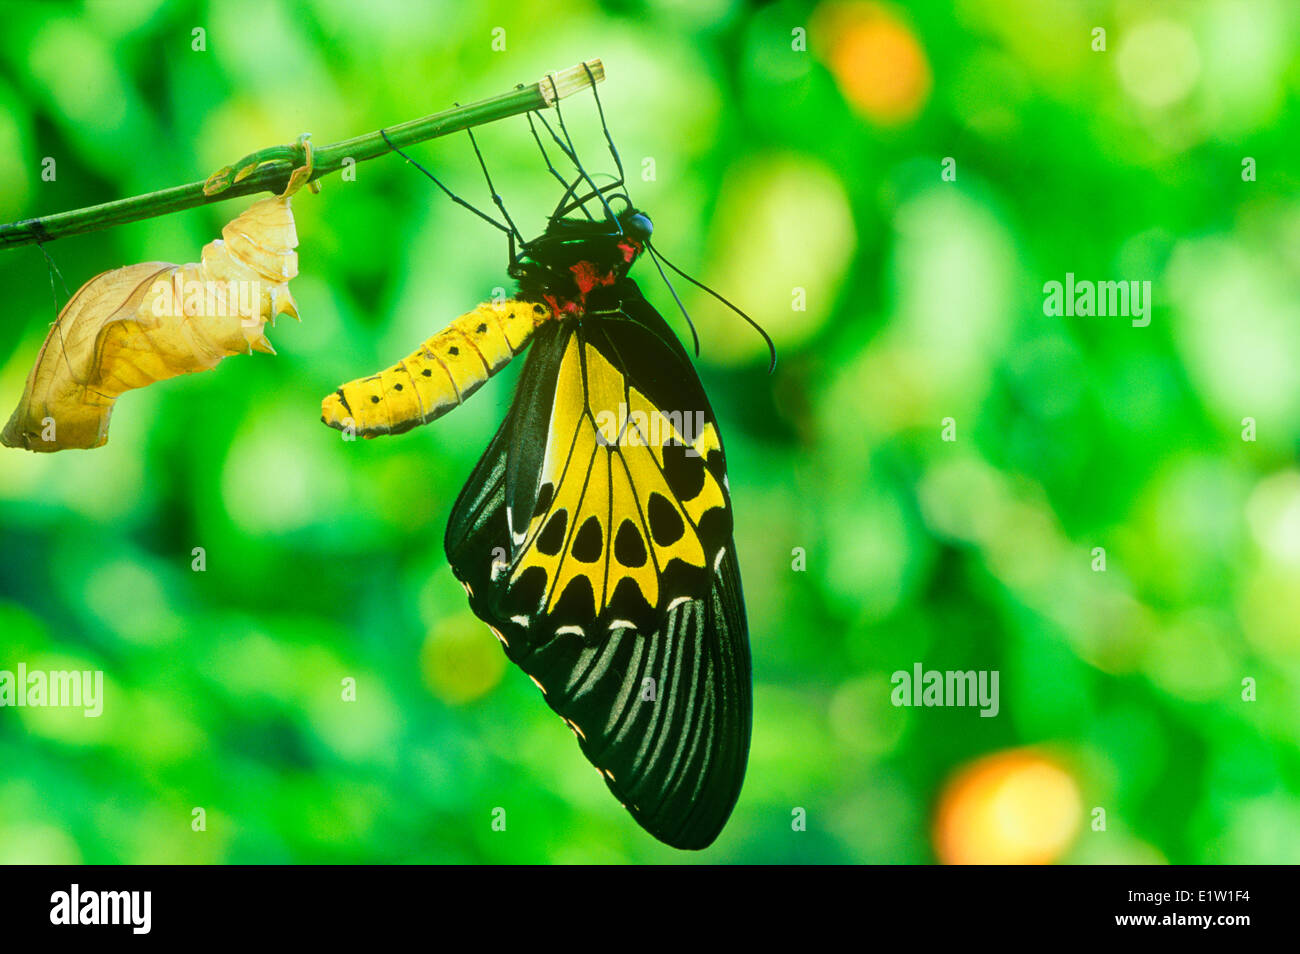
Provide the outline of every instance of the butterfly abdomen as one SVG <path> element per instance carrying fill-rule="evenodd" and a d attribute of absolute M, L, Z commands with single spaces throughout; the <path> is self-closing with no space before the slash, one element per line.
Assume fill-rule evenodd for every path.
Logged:
<path fill-rule="evenodd" d="M 457 319 L 401 361 L 379 373 L 346 383 L 322 401 L 322 421 L 340 430 L 351 428 L 365 437 L 400 433 L 435 419 L 457 407 L 526 347 L 537 327 L 555 315 L 546 304 L 512 299 L 485 303 Z"/>

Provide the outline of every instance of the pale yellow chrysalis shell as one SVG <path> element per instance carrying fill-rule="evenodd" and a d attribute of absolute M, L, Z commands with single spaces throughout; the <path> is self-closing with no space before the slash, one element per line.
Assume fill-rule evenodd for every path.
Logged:
<path fill-rule="evenodd" d="M 23 396 L 0 437 L 5 445 L 43 452 L 101 446 L 106 442 L 110 416 L 117 396 L 128 390 L 186 373 L 211 369 L 225 356 L 256 351 L 275 353 L 263 332 L 265 323 L 281 314 L 299 315 L 287 283 L 298 274 L 297 236 L 288 195 L 259 200 L 223 228 L 222 237 L 203 247 L 200 262 L 181 265 L 152 262 L 107 271 L 89 280 L 63 308 L 46 339 L 26 383 Z"/>

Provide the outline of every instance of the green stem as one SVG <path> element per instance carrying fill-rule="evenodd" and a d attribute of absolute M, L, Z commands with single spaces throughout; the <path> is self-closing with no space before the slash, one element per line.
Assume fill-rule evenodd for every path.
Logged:
<path fill-rule="evenodd" d="M 93 231 L 264 191 L 282 193 L 293 169 L 302 164 L 303 151 L 301 145 L 269 147 L 244 158 L 205 180 L 76 210 L 0 225 L 0 249 L 17 247 Z M 384 129 L 391 143 L 402 147 L 549 106 L 558 100 L 604 79 L 604 67 L 597 58 L 547 76 L 542 81 L 495 97 Z M 342 169 L 346 159 L 358 162 L 376 158 L 392 150 L 379 131 L 314 149 L 314 168 L 309 182 Z"/>

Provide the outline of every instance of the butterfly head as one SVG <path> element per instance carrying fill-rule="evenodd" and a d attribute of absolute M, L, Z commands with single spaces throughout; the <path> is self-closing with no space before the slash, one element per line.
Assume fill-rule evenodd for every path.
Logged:
<path fill-rule="evenodd" d="M 590 300 L 593 295 L 599 297 L 625 279 L 632 265 L 643 252 L 653 231 L 653 225 L 647 214 L 629 206 L 612 219 L 599 220 L 560 218 L 552 220 L 543 234 L 522 246 L 513 273 L 524 296 L 547 301 L 560 314 L 579 314 L 593 309 L 596 303 Z"/>

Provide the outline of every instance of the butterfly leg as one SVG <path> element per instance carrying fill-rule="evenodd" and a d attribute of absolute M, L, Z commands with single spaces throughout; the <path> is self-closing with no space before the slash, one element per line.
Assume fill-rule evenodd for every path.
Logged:
<path fill-rule="evenodd" d="M 486 181 L 494 203 L 501 213 L 509 227 L 509 233 L 511 248 L 511 264 L 515 261 L 514 251 L 514 240 L 524 241 L 505 207 L 503 200 L 495 188 L 485 161 L 472 130 L 467 127 L 466 131 L 469 137 L 477 159 Z M 456 102 L 454 106 L 460 106 Z"/>
<path fill-rule="evenodd" d="M 621 225 L 605 198 L 605 193 L 610 187 L 603 188 L 597 186 L 576 155 L 576 149 L 563 118 L 560 103 L 558 97 L 553 105 L 560 130 L 563 135 L 563 140 L 544 122 L 557 144 L 573 164 L 580 178 L 588 184 L 593 192 L 586 198 L 598 198 L 608 219 L 616 226 L 621 234 Z M 563 198 L 550 219 L 553 221 L 565 214 Z"/>
<path fill-rule="evenodd" d="M 598 92 L 596 86 L 596 81 L 589 66 L 584 62 L 583 67 L 587 74 L 596 104 L 601 123 L 602 129 L 618 172 L 618 184 L 622 185 L 625 180 L 625 175 L 620 156 L 614 144 L 607 124 Z"/>
<path fill-rule="evenodd" d="M 454 193 L 440 180 L 419 163 L 409 156 L 388 137 L 386 130 L 381 128 L 379 132 L 391 149 L 431 180 L 454 202 L 470 211 L 499 230 L 507 233 L 511 233 L 511 227 L 504 225 Z"/>
<path fill-rule="evenodd" d="M 553 165 L 537 131 L 533 118 L 533 113 L 527 113 L 526 117 L 533 137 L 540 151 L 549 172 L 561 185 L 566 187 L 565 198 L 561 200 L 561 205 L 573 191 L 576 185 L 569 185 L 564 178 Z M 578 207 L 590 222 L 595 220 L 584 204 Z M 538 119 L 545 123 L 539 112 Z"/>

